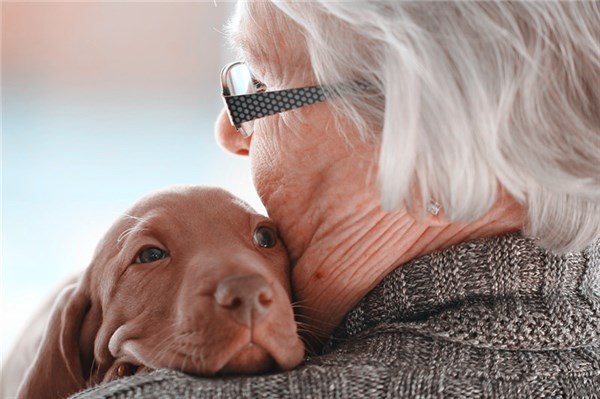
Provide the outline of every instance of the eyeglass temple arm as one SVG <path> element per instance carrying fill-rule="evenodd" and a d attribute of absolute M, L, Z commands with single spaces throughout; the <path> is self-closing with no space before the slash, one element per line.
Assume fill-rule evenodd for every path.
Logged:
<path fill-rule="evenodd" d="M 242 123 L 250 121 L 281 112 L 324 101 L 332 96 L 333 92 L 326 88 L 318 86 L 312 86 L 312 87 L 289 89 L 284 90 L 231 96 L 223 93 L 225 101 L 230 112 L 230 117 L 234 126 L 239 129 Z"/>

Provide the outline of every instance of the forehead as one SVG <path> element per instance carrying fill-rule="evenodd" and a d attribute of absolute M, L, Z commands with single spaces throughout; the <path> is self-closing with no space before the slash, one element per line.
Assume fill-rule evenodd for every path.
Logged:
<path fill-rule="evenodd" d="M 212 232 L 243 229 L 257 220 L 266 218 L 258 214 L 247 204 L 224 190 L 208 188 L 182 188 L 155 193 L 142 199 L 127 212 L 115 232 L 121 234 L 122 232 L 133 228 L 146 229 L 150 228 L 163 230 L 170 229 L 182 230 L 189 234 L 208 229 Z"/>
<path fill-rule="evenodd" d="M 248 2 L 242 1 L 237 4 L 235 13 L 229 25 L 229 39 L 233 47 L 238 50 L 239 56 L 246 61 L 257 78 L 271 84 L 288 83 L 292 80 L 301 80 L 305 81 L 310 78 L 311 72 L 310 63 L 303 32 L 300 26 L 293 21 L 269 1 L 256 1 Z"/>

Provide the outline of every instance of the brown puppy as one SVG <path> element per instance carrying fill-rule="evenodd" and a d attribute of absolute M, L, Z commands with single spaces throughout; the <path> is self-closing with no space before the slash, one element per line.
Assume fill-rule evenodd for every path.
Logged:
<path fill-rule="evenodd" d="M 291 369 L 302 361 L 304 348 L 298 336 L 290 301 L 289 268 L 287 254 L 270 221 L 224 190 L 197 186 L 169 188 L 143 198 L 112 226 L 97 248 L 93 261 L 77 283 L 66 288 L 55 303 L 45 335 L 35 359 L 20 387 L 19 398 L 52 398 L 65 397 L 91 385 L 114 378 L 135 373 L 137 369 L 172 368 L 199 375 L 212 375 L 219 372 L 244 373 L 262 372 L 272 368 Z"/>

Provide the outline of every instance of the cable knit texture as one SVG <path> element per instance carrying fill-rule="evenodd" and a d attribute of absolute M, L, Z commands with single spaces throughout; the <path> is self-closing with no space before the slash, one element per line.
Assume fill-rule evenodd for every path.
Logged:
<path fill-rule="evenodd" d="M 399 267 L 389 275 L 350 312 L 326 345 L 324 354 L 310 358 L 296 370 L 261 376 L 205 379 L 170 370 L 162 370 L 123 379 L 79 393 L 75 398 L 147 398 L 214 397 L 227 398 L 250 397 L 344 398 L 357 397 L 389 398 L 402 397 L 439 398 L 527 398 L 531 397 L 572 398 L 600 398 L 600 243 L 596 243 L 583 252 L 557 256 L 537 247 L 534 242 L 516 234 L 472 241 L 416 259 Z"/>

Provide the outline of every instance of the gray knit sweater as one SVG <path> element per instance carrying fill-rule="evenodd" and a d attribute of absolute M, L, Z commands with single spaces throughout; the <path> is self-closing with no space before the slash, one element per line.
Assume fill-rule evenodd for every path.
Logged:
<path fill-rule="evenodd" d="M 220 379 L 198 378 L 168 369 L 118 380 L 80 393 L 76 398 L 154 398 L 187 397 L 226 398 L 251 397 L 343 398 L 377 397 L 462 398 L 498 397 L 503 398 L 538 397 L 559 398 L 600 398 L 600 242 L 583 252 L 560 256 L 548 253 L 520 235 L 514 234 L 468 242 L 433 254 L 421 257 L 401 266 L 389 275 L 353 309 L 328 343 L 324 354 L 306 360 L 305 364 L 292 371 L 261 376 Z"/>

